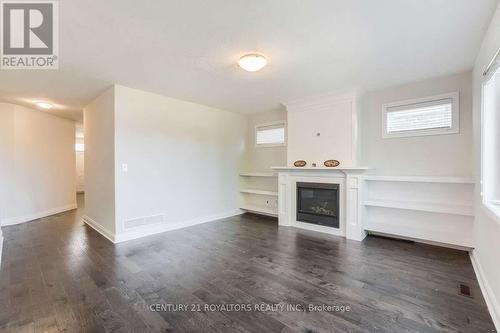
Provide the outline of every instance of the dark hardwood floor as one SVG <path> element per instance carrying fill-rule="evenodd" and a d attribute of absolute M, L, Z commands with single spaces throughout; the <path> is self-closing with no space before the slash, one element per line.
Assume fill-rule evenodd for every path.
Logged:
<path fill-rule="evenodd" d="M 0 332 L 327 332 L 494 332 L 494 327 L 481 294 L 468 256 L 465 252 L 374 237 L 359 243 L 331 236 L 288 228 L 278 228 L 276 221 L 252 215 L 248 215 L 200 225 L 115 245 L 81 222 L 82 208 L 33 222 L 3 228 L 5 240 L 2 265 L 0 271 Z M 254 309 L 256 305 L 277 303 L 294 305 L 308 311 L 296 311 L 292 308 L 274 310 L 269 308 Z M 310 309 L 311 305 L 334 305 L 348 307 L 350 311 L 342 311 Z M 471 286 L 472 298 L 459 295 L 460 283 Z M 167 307 L 168 305 L 188 304 L 188 309 Z M 212 311 L 225 303 L 226 311 Z M 246 310 L 251 306 L 252 311 L 236 311 L 238 306 Z M 151 311 L 151 305 L 156 306 L 158 311 Z"/>

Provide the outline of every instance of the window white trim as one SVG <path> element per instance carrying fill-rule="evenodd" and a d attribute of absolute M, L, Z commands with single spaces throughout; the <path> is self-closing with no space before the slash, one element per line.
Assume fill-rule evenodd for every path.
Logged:
<path fill-rule="evenodd" d="M 271 122 L 258 124 L 255 126 L 254 135 L 254 144 L 256 148 L 260 148 L 279 147 L 286 146 L 287 142 L 287 130 L 286 121 L 274 121 L 276 122 Z M 257 144 L 257 131 L 266 127 L 272 127 L 270 126 L 275 126 L 279 127 L 283 126 L 284 130 L 284 141 L 283 143 L 261 144 Z"/>
<path fill-rule="evenodd" d="M 459 133 L 460 123 L 459 98 L 459 91 L 450 93 L 437 95 L 421 98 L 401 101 L 388 103 L 382 105 L 382 138 L 388 138 L 413 137 L 420 136 L 454 134 Z M 389 133 L 387 130 L 387 115 L 391 108 L 397 107 L 401 107 L 414 104 L 430 103 L 446 99 L 452 99 L 452 126 L 449 128 L 438 128 L 414 130 L 410 131 L 393 132 Z"/>
<path fill-rule="evenodd" d="M 75 143 L 75 152 L 84 152 L 85 148 L 85 147 L 84 143 Z"/>
<path fill-rule="evenodd" d="M 486 166 L 487 164 L 486 141 L 493 139 L 488 137 L 488 132 L 485 127 L 485 105 L 486 86 L 491 83 L 491 81 L 495 75 L 499 75 L 500 67 L 500 49 L 495 55 L 486 69 L 483 74 L 483 79 L 481 87 L 481 105 L 480 126 L 481 134 L 480 136 L 481 140 L 480 144 L 481 162 L 481 187 L 480 192 L 482 205 L 486 209 L 487 213 L 499 223 L 500 223 L 500 204 L 497 199 L 493 199 L 490 197 L 489 188 L 485 187 L 485 184 L 488 184 Z"/>
<path fill-rule="evenodd" d="M 480 187 L 481 185 L 480 191 L 481 201 L 483 206 L 489 211 L 494 214 L 494 211 L 489 206 L 487 201 L 484 187 L 485 181 L 486 168 L 485 163 L 485 138 L 484 121 L 485 105 L 484 101 L 485 93 L 485 88 L 489 81 L 491 77 L 486 76 L 486 70 L 483 77 L 483 81 L 481 87 L 481 103 L 480 126 L 480 161 L 481 165 L 480 166 L 481 174 Z"/>

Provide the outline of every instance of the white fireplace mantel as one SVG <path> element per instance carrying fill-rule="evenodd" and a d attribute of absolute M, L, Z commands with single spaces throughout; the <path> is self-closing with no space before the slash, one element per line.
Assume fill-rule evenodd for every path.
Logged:
<path fill-rule="evenodd" d="M 306 170 L 308 171 L 312 170 L 317 171 L 326 171 L 331 172 L 340 171 L 348 173 L 356 172 L 356 171 L 360 172 L 364 172 L 373 169 L 369 167 L 292 167 L 282 166 L 278 166 L 276 167 L 271 167 L 271 169 L 276 170 L 279 172 L 284 171 L 296 171 L 298 172 Z"/>
<path fill-rule="evenodd" d="M 352 240 L 361 241 L 366 237 L 366 232 L 362 224 L 362 207 L 361 203 L 362 193 L 361 175 L 372 168 L 366 167 L 338 167 L 334 168 L 320 167 L 272 167 L 272 169 L 278 172 L 278 217 L 280 226 L 288 226 L 311 230 L 330 234 L 345 237 Z M 307 182 L 340 184 L 340 195 L 339 210 L 340 228 L 334 228 L 296 221 L 296 182 Z"/>

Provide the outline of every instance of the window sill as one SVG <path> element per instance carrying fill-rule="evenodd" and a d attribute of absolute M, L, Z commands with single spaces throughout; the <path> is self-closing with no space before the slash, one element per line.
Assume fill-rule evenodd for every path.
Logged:
<path fill-rule="evenodd" d="M 483 202 L 483 205 L 486 209 L 489 214 L 496 222 L 500 224 L 500 205 L 495 204 L 487 202 Z"/>
<path fill-rule="evenodd" d="M 447 129 L 436 129 L 416 130 L 410 131 L 392 132 L 388 132 L 384 131 L 381 137 L 385 139 L 396 138 L 418 137 L 427 136 L 442 135 L 459 134 L 459 130 L 457 126 Z"/>

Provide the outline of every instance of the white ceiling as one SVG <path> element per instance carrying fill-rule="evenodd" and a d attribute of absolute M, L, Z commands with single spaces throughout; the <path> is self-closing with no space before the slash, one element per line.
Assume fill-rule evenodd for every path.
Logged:
<path fill-rule="evenodd" d="M 0 99 L 25 104 L 44 98 L 58 105 L 55 114 L 81 120 L 81 108 L 107 87 L 114 83 L 238 112 L 259 112 L 278 108 L 281 102 L 355 86 L 368 90 L 471 69 L 483 35 L 495 8 L 497 0 L 283 0 L 162 0 L 148 1 L 126 0 L 60 0 L 60 69 L 55 71 L 0 71 Z M 248 51 L 259 51 L 268 57 L 269 65 L 260 72 L 252 73 L 245 72 L 235 65 L 239 57 Z"/>

